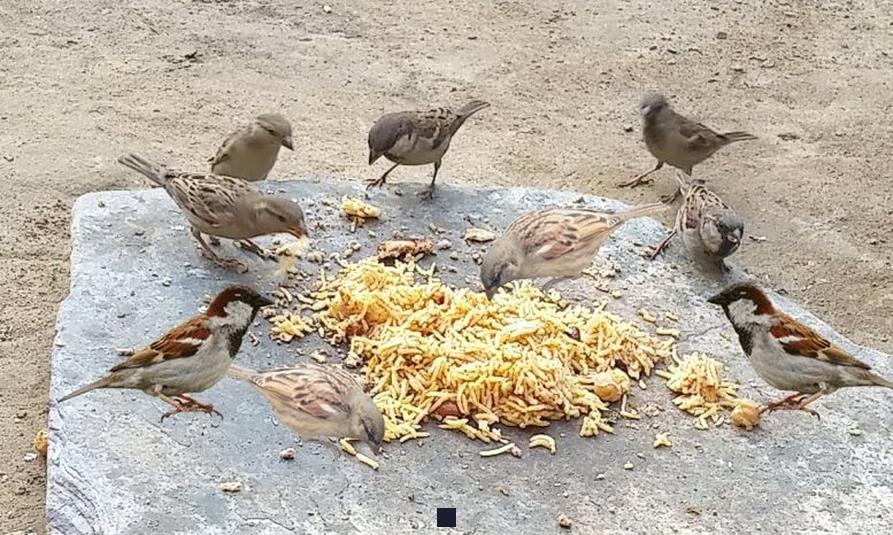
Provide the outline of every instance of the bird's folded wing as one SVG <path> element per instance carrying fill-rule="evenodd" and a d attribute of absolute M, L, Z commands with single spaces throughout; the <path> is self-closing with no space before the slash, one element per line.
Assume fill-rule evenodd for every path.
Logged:
<path fill-rule="evenodd" d="M 342 376 L 336 372 L 339 368 L 329 367 L 304 366 L 306 367 L 275 371 L 263 374 L 255 383 L 270 395 L 285 403 L 290 407 L 305 413 L 314 418 L 327 420 L 350 414 L 350 408 L 346 402 L 348 390 L 351 386 L 352 376 L 342 371 L 347 377 Z"/>
<path fill-rule="evenodd" d="M 230 157 L 230 148 L 234 141 L 239 137 L 240 131 L 236 131 L 227 136 L 218 150 L 214 157 L 209 160 L 212 168 Z"/>
<path fill-rule="evenodd" d="M 857 367 L 865 369 L 871 369 L 871 367 L 830 342 L 810 328 L 785 315 L 779 315 L 779 319 L 770 327 L 771 334 L 779 340 L 785 352 L 792 355 L 813 358 L 836 365 Z"/>
<path fill-rule="evenodd" d="M 705 125 L 688 120 L 681 121 L 679 129 L 681 135 L 688 140 L 688 144 L 690 148 L 710 148 L 715 146 L 720 143 L 720 135 Z"/>
<path fill-rule="evenodd" d="M 202 316 L 198 316 L 175 328 L 149 346 L 138 351 L 124 361 L 113 367 L 111 371 L 118 371 L 123 369 L 144 367 L 169 360 L 194 356 L 211 334 L 207 327 L 207 320 Z"/>

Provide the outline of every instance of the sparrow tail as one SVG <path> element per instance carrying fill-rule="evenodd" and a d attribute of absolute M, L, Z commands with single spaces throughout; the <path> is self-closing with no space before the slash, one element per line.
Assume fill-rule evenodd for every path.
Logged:
<path fill-rule="evenodd" d="M 458 117 L 452 126 L 452 132 L 456 132 L 464 123 L 468 118 L 477 112 L 490 106 L 488 102 L 477 100 L 473 100 L 461 107 L 457 112 Z"/>
<path fill-rule="evenodd" d="M 737 131 L 733 132 L 728 132 L 721 135 L 726 139 L 727 143 L 731 143 L 740 141 L 753 140 L 758 139 L 757 137 L 747 132 L 741 131 Z"/>
<path fill-rule="evenodd" d="M 244 381 L 249 383 L 253 383 L 253 377 L 257 375 L 257 371 L 251 369 L 239 367 L 232 364 L 227 371 L 227 375 L 238 380 Z"/>
<path fill-rule="evenodd" d="M 893 382 L 890 381 L 876 374 L 871 373 L 869 378 L 874 385 L 893 389 Z"/>
<path fill-rule="evenodd" d="M 113 380 L 111 376 L 105 376 L 70 393 L 64 396 L 57 401 L 58 404 L 68 400 L 93 390 L 109 387 Z"/>
<path fill-rule="evenodd" d="M 136 154 L 131 153 L 118 158 L 119 163 L 142 174 L 159 185 L 164 186 L 167 181 L 169 173 L 167 169 L 144 158 Z"/>
<path fill-rule="evenodd" d="M 613 215 L 621 221 L 625 221 L 636 218 L 659 213 L 671 207 L 668 203 L 658 202 L 638 206 L 622 211 L 617 212 Z"/>

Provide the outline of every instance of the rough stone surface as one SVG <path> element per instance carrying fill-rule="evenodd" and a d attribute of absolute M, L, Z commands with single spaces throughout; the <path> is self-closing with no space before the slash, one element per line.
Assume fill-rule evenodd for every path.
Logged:
<path fill-rule="evenodd" d="M 557 533 L 560 514 L 572 520 L 574 532 L 702 533 L 889 532 L 893 509 L 893 475 L 891 393 L 882 389 L 849 389 L 817 402 L 822 419 L 791 412 L 775 413 L 751 434 L 728 427 L 696 432 L 692 418 L 672 408 L 669 392 L 653 377 L 647 390 L 634 392 L 635 403 L 654 402 L 667 409 L 634 429 L 618 424 L 616 434 L 580 439 L 578 421 L 556 424 L 548 431 L 558 439 L 558 454 L 524 448 L 524 457 L 479 458 L 482 445 L 431 425 L 432 438 L 387 446 L 378 472 L 344 458 L 333 462 L 330 452 L 313 443 L 298 448 L 294 461 L 281 461 L 278 451 L 296 444 L 293 435 L 274 421 L 266 403 L 246 385 L 227 379 L 202 395 L 226 416 L 222 421 L 202 415 L 183 415 L 158 423 L 165 405 L 136 391 L 97 391 L 50 409 L 47 513 L 50 532 L 71 535 L 99 533 L 420 533 L 434 530 L 436 507 L 457 507 L 458 533 Z M 78 201 L 73 212 L 70 295 L 60 310 L 52 367 L 51 400 L 97 377 L 119 360 L 115 348 L 144 344 L 197 311 L 203 299 L 231 281 L 251 282 L 268 291 L 276 286 L 275 266 L 229 248 L 227 252 L 253 263 L 247 275 L 221 271 L 200 258 L 179 213 L 161 190 L 90 193 Z M 454 262 L 444 250 L 433 260 L 458 267 L 458 273 L 441 272 L 453 284 L 477 283 L 477 268 L 469 258 L 481 245 L 468 246 L 460 239 L 466 226 L 500 229 L 522 210 L 581 201 L 588 206 L 618 208 L 617 202 L 574 194 L 519 189 L 486 191 L 440 188 L 434 202 L 420 202 L 413 193 L 374 192 L 372 201 L 384 209 L 384 218 L 350 234 L 337 209 L 342 194 L 362 194 L 357 184 L 299 181 L 265 186 L 292 194 L 305 204 L 316 247 L 339 252 L 354 238 L 364 246 L 354 259 L 373 254 L 375 241 L 404 226 L 406 234 L 431 234 L 428 224 L 434 222 L 462 257 Z M 646 218 L 624 225 L 604 247 L 596 262 L 612 261 L 623 267 L 614 284 L 625 296 L 617 301 L 595 289 L 589 278 L 558 287 L 570 299 L 609 301 L 609 308 L 632 320 L 638 307 L 675 312 L 681 317 L 681 351 L 702 350 L 726 361 L 730 377 L 744 382 L 743 395 L 768 402 L 781 394 L 760 382 L 748 366 L 721 311 L 704 300 L 722 285 L 680 256 L 677 243 L 666 257 L 652 263 L 643 258 L 644 246 L 659 241 L 666 229 Z M 257 323 L 261 346 L 244 345 L 237 362 L 260 369 L 303 361 L 323 342 L 313 335 L 290 347 L 269 342 L 266 323 Z M 847 343 L 806 312 L 785 301 L 786 310 L 812 324 L 892 377 L 893 367 L 888 356 Z M 656 450 L 650 446 L 656 431 L 668 432 L 675 446 Z M 509 437 L 524 446 L 532 430 L 505 429 Z M 221 483 L 241 481 L 241 493 L 223 493 Z M 864 435 L 852 437 L 847 430 L 858 423 Z"/>

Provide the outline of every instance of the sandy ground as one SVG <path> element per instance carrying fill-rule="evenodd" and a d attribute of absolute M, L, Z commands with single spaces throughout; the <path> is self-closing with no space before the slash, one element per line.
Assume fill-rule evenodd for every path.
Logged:
<path fill-rule="evenodd" d="M 145 180 L 114 163 L 120 152 L 138 150 L 179 168 L 201 170 L 227 131 L 259 113 L 281 109 L 296 126 L 296 152 L 282 155 L 273 178 L 320 175 L 349 180 L 375 177 L 385 166 L 366 167 L 366 131 L 382 111 L 462 103 L 475 96 L 494 104 L 469 122 L 455 139 L 441 171 L 442 181 L 470 184 L 547 185 L 645 203 L 672 189 L 672 170 L 661 171 L 657 185 L 624 191 L 615 185 L 653 164 L 640 139 L 635 104 L 642 94 L 658 88 L 672 98 L 679 110 L 720 130 L 749 130 L 761 140 L 729 147 L 695 170 L 746 217 L 749 233 L 766 241 L 747 240 L 736 259 L 758 277 L 789 293 L 856 341 L 893 353 L 893 242 L 893 165 L 886 156 L 891 142 L 893 6 L 889 1 L 810 2 L 806 1 L 709 2 L 571 1 L 558 10 L 535 0 L 484 2 L 332 1 L 329 14 L 320 2 L 298 7 L 286 0 L 214 1 L 71 2 L 6 0 L 0 4 L 0 279 L 0 493 L 0 533 L 43 530 L 44 462 L 24 460 L 36 432 L 45 426 L 48 368 L 56 306 L 67 290 L 69 209 L 76 196 L 93 190 L 147 187 Z M 392 174 L 392 183 L 424 180 L 431 168 L 404 168 Z"/>

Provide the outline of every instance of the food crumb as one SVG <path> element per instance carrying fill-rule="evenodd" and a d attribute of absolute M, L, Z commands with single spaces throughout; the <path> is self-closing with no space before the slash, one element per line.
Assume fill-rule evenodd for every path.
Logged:
<path fill-rule="evenodd" d="M 654 448 L 667 447 L 672 447 L 672 443 L 667 433 L 657 433 L 654 439 L 653 446 Z"/>
<path fill-rule="evenodd" d="M 564 515 L 560 515 L 558 518 L 558 523 L 561 528 L 566 529 L 570 529 L 572 526 L 572 522 L 568 517 Z"/>
<path fill-rule="evenodd" d="M 280 459 L 285 460 L 290 460 L 294 459 L 295 455 L 295 448 L 287 448 L 280 451 L 279 454 Z"/>
<path fill-rule="evenodd" d="M 237 481 L 231 481 L 229 482 L 225 482 L 220 485 L 220 490 L 227 493 L 236 493 L 242 491 L 242 483 Z"/>
<path fill-rule="evenodd" d="M 626 470 L 632 470 L 634 467 L 633 463 L 628 461 L 623 465 L 623 469 Z"/>

